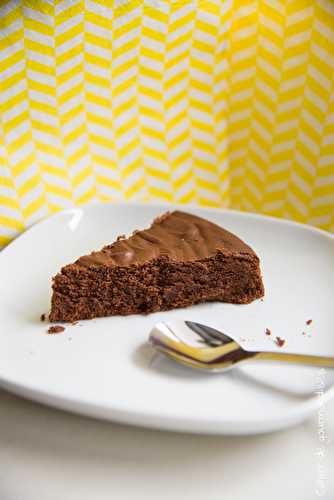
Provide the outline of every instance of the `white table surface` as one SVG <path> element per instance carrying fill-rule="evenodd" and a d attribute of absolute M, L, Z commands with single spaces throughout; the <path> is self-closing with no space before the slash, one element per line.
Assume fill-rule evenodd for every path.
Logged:
<path fill-rule="evenodd" d="M 334 401 L 324 407 L 326 433 L 331 442 L 322 444 L 318 436 L 317 416 L 299 426 L 284 432 L 248 437 L 225 437 L 189 435 L 140 429 L 90 419 L 47 408 L 0 391 L 0 500 L 140 500 L 177 499 L 206 500 L 314 500 L 318 498 L 334 500 Z M 317 483 L 318 474 L 325 474 L 324 486 Z M 324 448 L 324 458 L 319 458 L 316 454 L 320 446 Z"/>

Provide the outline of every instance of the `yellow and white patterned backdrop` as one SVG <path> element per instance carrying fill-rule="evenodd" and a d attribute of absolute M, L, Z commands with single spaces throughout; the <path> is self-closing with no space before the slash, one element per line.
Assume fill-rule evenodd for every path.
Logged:
<path fill-rule="evenodd" d="M 219 0 L 61 0 L 53 1 L 0 1 L 0 245 L 5 244 L 26 227 L 48 214 L 73 205 L 97 201 L 127 199 L 187 202 L 230 207 L 292 218 L 334 231 L 334 3 L 330 0 L 245 1 Z"/>

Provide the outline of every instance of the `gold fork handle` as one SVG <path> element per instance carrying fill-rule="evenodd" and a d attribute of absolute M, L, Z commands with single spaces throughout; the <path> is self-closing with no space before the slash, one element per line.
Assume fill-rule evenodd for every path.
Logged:
<path fill-rule="evenodd" d="M 311 355 L 293 354 L 288 353 L 270 352 L 259 352 L 253 359 L 271 360 L 273 361 L 293 363 L 300 364 L 318 366 L 325 367 L 334 368 L 334 358 L 332 357 L 315 356 Z"/>

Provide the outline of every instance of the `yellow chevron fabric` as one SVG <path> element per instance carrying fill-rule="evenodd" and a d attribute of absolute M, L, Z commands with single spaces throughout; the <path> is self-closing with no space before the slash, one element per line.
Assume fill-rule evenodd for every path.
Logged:
<path fill-rule="evenodd" d="M 187 202 L 257 211 L 310 223 L 334 231 L 334 3 L 330 0 L 243 1 L 221 0 L 44 0 L 0 1 L 0 245 L 4 245 L 36 220 L 63 208 L 95 201 L 130 199 Z"/>

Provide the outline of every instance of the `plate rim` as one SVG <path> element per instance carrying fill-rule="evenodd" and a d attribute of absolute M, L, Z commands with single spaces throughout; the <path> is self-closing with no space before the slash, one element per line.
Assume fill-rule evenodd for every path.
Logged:
<path fill-rule="evenodd" d="M 42 405 L 71 413 L 76 415 L 114 422 L 125 425 L 138 426 L 149 429 L 205 435 L 248 435 L 265 434 L 292 427 L 304 421 L 322 406 L 328 403 L 334 396 L 334 385 L 324 392 L 323 398 L 312 396 L 292 409 L 288 410 L 285 414 L 273 417 L 268 421 L 264 417 L 261 421 L 261 427 L 259 431 L 259 419 L 248 420 L 246 425 L 241 419 L 225 420 L 221 423 L 218 417 L 208 418 L 204 421 L 185 416 L 181 417 L 162 415 L 157 412 L 149 412 L 134 410 L 129 407 L 113 405 L 112 409 L 81 399 L 66 397 L 55 392 L 51 393 L 35 388 L 27 388 L 23 385 L 8 381 L 0 377 L 0 387 L 13 394 L 20 396 L 29 401 L 33 401 Z"/>

